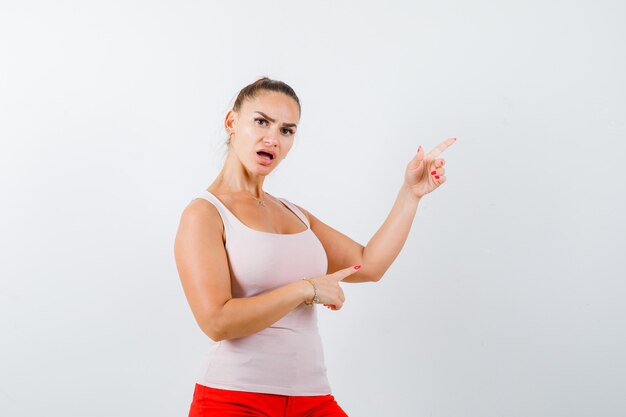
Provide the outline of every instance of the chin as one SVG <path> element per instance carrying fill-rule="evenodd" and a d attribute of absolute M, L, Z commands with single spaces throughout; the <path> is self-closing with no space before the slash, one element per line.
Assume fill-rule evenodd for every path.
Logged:
<path fill-rule="evenodd" d="M 260 167 L 256 167 L 252 170 L 249 171 L 253 172 L 258 175 L 265 176 L 270 174 L 275 168 L 275 166 L 268 167 L 266 166 L 262 166 Z"/>

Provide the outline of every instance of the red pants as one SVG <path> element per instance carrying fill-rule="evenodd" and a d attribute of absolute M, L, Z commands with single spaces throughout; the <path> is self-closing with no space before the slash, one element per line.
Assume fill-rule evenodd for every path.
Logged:
<path fill-rule="evenodd" d="M 190 408 L 189 417 L 230 417 L 249 416 L 272 417 L 348 417 L 335 400 L 333 395 L 303 396 L 290 396 L 220 389 L 204 386 L 196 383 L 192 402 Z"/>

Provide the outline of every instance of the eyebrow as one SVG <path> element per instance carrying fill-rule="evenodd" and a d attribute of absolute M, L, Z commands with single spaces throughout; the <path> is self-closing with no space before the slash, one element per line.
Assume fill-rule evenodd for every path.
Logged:
<path fill-rule="evenodd" d="M 255 112 L 258 113 L 262 115 L 264 117 L 268 119 L 272 123 L 276 121 L 276 120 L 270 117 L 262 112 L 258 111 Z M 283 123 L 283 126 L 292 127 L 296 127 L 298 126 L 294 123 Z"/>

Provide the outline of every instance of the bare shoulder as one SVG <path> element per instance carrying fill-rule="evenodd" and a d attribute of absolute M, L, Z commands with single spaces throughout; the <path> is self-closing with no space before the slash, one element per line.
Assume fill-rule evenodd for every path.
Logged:
<path fill-rule="evenodd" d="M 203 229 L 211 231 L 219 231 L 220 234 L 224 235 L 224 226 L 217 208 L 210 202 L 202 198 L 195 198 L 186 206 L 181 215 L 181 227 L 184 224 L 197 229 Z"/>

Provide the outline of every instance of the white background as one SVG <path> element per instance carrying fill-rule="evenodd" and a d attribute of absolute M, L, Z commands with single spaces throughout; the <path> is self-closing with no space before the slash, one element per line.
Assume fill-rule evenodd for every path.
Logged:
<path fill-rule="evenodd" d="M 211 342 L 197 327 L 182 291 L 172 252 L 180 213 L 197 192 L 207 188 L 221 168 L 225 136 L 221 122 L 239 89 L 264 75 L 289 83 L 302 100 L 302 120 L 292 153 L 265 182 L 267 191 L 301 205 L 330 225 L 365 245 L 387 216 L 402 181 L 404 169 L 420 144 L 428 151 L 449 136 L 459 140 L 444 153 L 448 182 L 421 202 L 406 247 L 380 283 L 342 284 L 348 301 L 338 313 L 320 307 L 320 323 L 333 395 L 351 417 L 408 416 L 449 417 L 622 416 L 626 414 L 625 235 L 626 63 L 623 1 L 316 1 L 144 1 L 0 1 L 0 230 L 0 416 L 186 416 L 197 374 Z"/>

